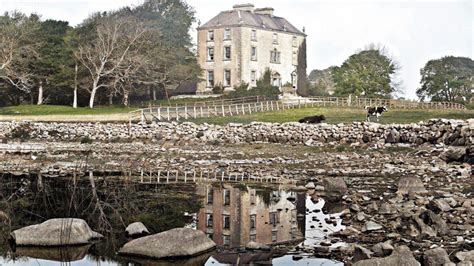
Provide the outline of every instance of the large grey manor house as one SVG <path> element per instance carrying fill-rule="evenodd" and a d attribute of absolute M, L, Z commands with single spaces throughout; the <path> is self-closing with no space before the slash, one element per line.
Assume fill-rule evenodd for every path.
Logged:
<path fill-rule="evenodd" d="M 266 69 L 270 69 L 272 73 L 272 84 L 281 88 L 285 84 L 297 89 L 298 71 L 298 52 L 306 37 L 305 33 L 294 26 L 284 18 L 275 16 L 273 8 L 254 8 L 253 4 L 233 5 L 233 10 L 223 11 L 206 23 L 198 27 L 198 61 L 204 71 L 202 80 L 197 87 L 197 94 L 211 93 L 213 86 L 223 86 L 225 90 L 232 90 L 234 86 L 238 86 L 243 82 L 247 83 L 252 87 L 256 86 L 256 82 Z"/>

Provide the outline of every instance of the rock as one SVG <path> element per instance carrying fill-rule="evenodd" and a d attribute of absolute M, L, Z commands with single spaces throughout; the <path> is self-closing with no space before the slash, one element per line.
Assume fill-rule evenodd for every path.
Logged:
<path fill-rule="evenodd" d="M 262 243 L 254 242 L 255 241 L 251 241 L 246 245 L 246 249 L 251 250 L 270 250 L 271 248 L 269 246 Z"/>
<path fill-rule="evenodd" d="M 474 250 L 470 250 L 472 251 L 462 252 L 457 252 L 455 255 L 456 258 L 461 262 L 470 262 L 474 264 Z"/>
<path fill-rule="evenodd" d="M 376 256 L 380 256 L 380 257 L 389 255 L 393 252 L 394 248 L 391 244 L 391 240 L 382 243 L 379 243 L 373 246 L 372 249 L 372 250 Z"/>
<path fill-rule="evenodd" d="M 315 189 L 315 184 L 312 182 L 308 182 L 310 183 L 307 183 L 305 187 L 308 189 Z"/>
<path fill-rule="evenodd" d="M 395 206 L 391 204 L 385 203 L 383 203 L 380 208 L 379 210 L 379 214 L 393 214 L 397 213 L 397 210 Z"/>
<path fill-rule="evenodd" d="M 303 186 L 298 186 L 294 188 L 291 190 L 298 192 L 303 192 L 307 191 L 307 188 Z"/>
<path fill-rule="evenodd" d="M 59 246 L 78 245 L 91 243 L 92 240 L 102 238 L 104 237 L 100 234 L 91 230 L 87 223 L 83 219 L 69 218 L 59 218 L 55 219 L 51 219 L 39 224 L 29 226 L 16 230 L 11 233 L 11 237 L 15 244 L 19 246 Z"/>
<path fill-rule="evenodd" d="M 126 231 L 127 236 L 134 237 L 148 235 L 149 233 L 148 229 L 147 229 L 143 223 L 139 222 L 135 222 L 127 226 Z"/>
<path fill-rule="evenodd" d="M 323 179 L 323 184 L 325 188 L 326 194 L 327 197 L 331 200 L 339 200 L 345 195 L 347 191 L 347 187 L 343 179 L 339 177 L 333 177 L 331 178 L 327 177 Z"/>
<path fill-rule="evenodd" d="M 390 256 L 382 258 L 378 258 L 368 259 L 356 262 L 353 266 L 397 266 L 401 265 L 406 266 L 419 266 L 421 265 L 414 257 L 410 249 L 406 246 L 400 246 L 396 248 Z"/>
<path fill-rule="evenodd" d="M 463 158 L 466 153 L 466 147 L 459 147 L 449 146 L 447 150 L 440 154 L 440 158 L 445 161 L 448 162 L 459 161 L 463 161 Z"/>
<path fill-rule="evenodd" d="M 353 262 L 369 259 L 371 258 L 373 253 L 368 249 L 359 245 L 355 245 L 354 255 L 353 260 Z"/>
<path fill-rule="evenodd" d="M 372 221 L 368 221 L 368 223 L 367 221 L 362 229 L 363 232 L 370 231 L 374 231 L 383 229 L 382 225 L 379 224 Z"/>
<path fill-rule="evenodd" d="M 425 251 L 423 257 L 423 265 L 428 266 L 445 265 L 451 263 L 451 262 L 447 253 L 445 249 L 444 249 L 440 247 L 437 248 Z"/>
<path fill-rule="evenodd" d="M 436 213 L 443 212 L 447 212 L 453 209 L 451 207 L 445 200 L 441 198 L 437 199 L 431 200 L 427 207 Z"/>
<path fill-rule="evenodd" d="M 428 192 L 426 191 L 422 182 L 419 178 L 415 177 L 403 177 L 399 179 L 398 184 L 398 189 L 397 193 L 399 194 L 420 193 L 424 193 Z"/>
<path fill-rule="evenodd" d="M 119 254 L 152 258 L 186 257 L 198 255 L 214 249 L 216 245 L 213 241 L 208 238 L 204 232 L 188 228 L 176 228 L 167 231 L 133 240 L 127 243 L 119 250 Z"/>

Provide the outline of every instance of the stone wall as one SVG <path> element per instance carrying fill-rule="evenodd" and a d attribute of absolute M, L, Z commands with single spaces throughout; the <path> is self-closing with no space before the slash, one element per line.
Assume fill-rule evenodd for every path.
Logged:
<path fill-rule="evenodd" d="M 366 143 L 397 143 L 420 144 L 426 143 L 459 146 L 469 146 L 474 145 L 474 119 L 466 120 L 448 120 L 442 119 L 410 124 L 391 124 L 385 125 L 373 123 L 357 122 L 346 124 L 322 124 L 314 125 L 295 123 L 276 124 L 271 123 L 229 124 L 224 126 L 203 124 L 199 125 L 190 122 L 180 123 L 159 123 L 142 126 L 135 123 L 130 129 L 127 124 L 75 123 L 62 123 L 6 122 L 0 123 L 0 139 L 31 139 L 40 140 L 79 141 L 84 138 L 88 138 L 94 141 L 131 141 L 141 139 L 155 141 L 169 141 L 195 143 L 201 143 L 213 142 L 217 144 L 222 143 L 263 142 L 314 145 Z"/>

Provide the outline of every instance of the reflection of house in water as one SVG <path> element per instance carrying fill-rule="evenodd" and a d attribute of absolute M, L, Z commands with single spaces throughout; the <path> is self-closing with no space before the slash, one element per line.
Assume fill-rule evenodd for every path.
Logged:
<path fill-rule="evenodd" d="M 197 225 L 198 229 L 204 232 L 219 245 L 234 247 L 244 246 L 251 241 L 267 244 L 280 243 L 290 241 L 302 240 L 304 229 L 300 227 L 302 223 L 304 226 L 304 221 L 299 223 L 297 219 L 299 213 L 305 214 L 304 204 L 305 200 L 305 194 L 297 195 L 296 193 L 265 189 L 257 189 L 242 185 L 238 186 L 228 184 L 210 185 L 212 184 L 198 186 L 198 193 L 204 196 L 203 208 L 198 212 L 198 221 Z M 297 202 L 302 202 L 303 206 L 297 209 Z"/>

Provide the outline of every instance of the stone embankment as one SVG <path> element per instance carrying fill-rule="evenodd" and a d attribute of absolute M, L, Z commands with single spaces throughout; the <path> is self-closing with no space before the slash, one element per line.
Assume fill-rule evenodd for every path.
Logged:
<path fill-rule="evenodd" d="M 378 144 L 393 143 L 424 144 L 424 143 L 441 144 L 456 146 L 470 146 L 474 144 L 474 119 L 466 120 L 455 120 L 438 119 L 409 124 L 389 124 L 385 125 L 373 123 L 357 122 L 346 124 L 319 124 L 315 125 L 295 123 L 285 123 L 281 124 L 256 122 L 249 124 L 229 124 L 224 126 L 204 124 L 199 125 L 192 123 L 158 123 L 143 125 L 134 124 L 129 128 L 127 124 L 75 123 L 30 123 L 6 122 L 0 123 L 0 139 L 17 138 L 56 141 L 80 141 L 86 138 L 92 141 L 106 142 L 139 140 L 162 141 L 169 141 L 179 143 L 202 143 L 212 142 L 216 144 L 223 143 L 244 143 L 263 142 L 289 144 L 304 144 L 310 146 L 315 146 L 327 144 L 380 143 Z"/>

